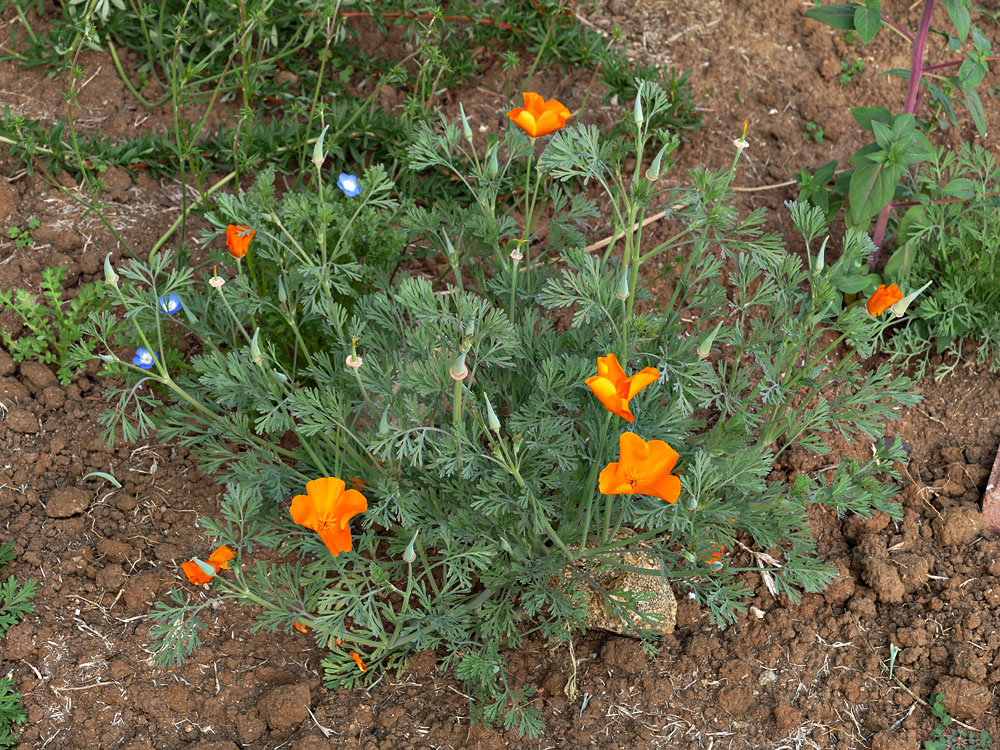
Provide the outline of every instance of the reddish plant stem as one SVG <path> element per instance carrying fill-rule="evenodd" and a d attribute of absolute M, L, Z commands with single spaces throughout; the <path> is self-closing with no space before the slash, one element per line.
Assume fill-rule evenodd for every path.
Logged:
<path fill-rule="evenodd" d="M 911 73 L 907 95 L 904 106 L 903 113 L 915 114 L 916 105 L 920 82 L 924 71 L 923 66 L 923 61 L 927 37 L 936 0 L 925 0 L 924 8 L 917 34 L 914 40 L 911 67 Z M 879 213 L 873 238 L 875 250 L 871 255 L 868 262 L 870 269 L 875 269 L 880 257 L 890 212 L 892 206 L 888 205 Z"/>

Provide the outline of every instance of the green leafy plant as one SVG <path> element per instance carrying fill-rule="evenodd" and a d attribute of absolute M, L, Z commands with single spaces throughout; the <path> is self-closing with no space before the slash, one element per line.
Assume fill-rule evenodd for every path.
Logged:
<path fill-rule="evenodd" d="M 985 731 L 980 732 L 972 729 L 966 728 L 959 729 L 954 726 L 952 717 L 948 714 L 944 704 L 945 697 L 942 693 L 933 697 L 931 712 L 938 720 L 928 739 L 923 743 L 924 750 L 955 750 L 960 749 L 981 750 L 987 750 L 993 746 L 993 741 L 989 733 Z"/>
<path fill-rule="evenodd" d="M 865 68 L 863 60 L 857 57 L 853 62 L 841 61 L 840 66 L 841 72 L 840 79 L 841 85 L 849 85 L 855 76 L 863 72 Z"/>
<path fill-rule="evenodd" d="M 59 363 L 57 374 L 63 386 L 69 383 L 76 369 L 66 364 L 69 348 L 80 341 L 81 327 L 90 312 L 101 309 L 102 305 L 97 284 L 82 285 L 78 290 L 76 298 L 66 301 L 63 296 L 62 282 L 66 277 L 65 265 L 45 269 L 42 273 L 41 298 L 24 289 L 0 290 L 0 310 L 11 309 L 30 334 L 16 337 L 4 329 L 0 329 L 0 337 L 16 362 L 34 358 L 44 363 Z"/>
<path fill-rule="evenodd" d="M 980 134 L 985 135 L 985 118 L 977 87 L 986 75 L 991 44 L 985 35 L 971 22 L 971 0 L 942 0 L 953 28 L 947 31 L 933 30 L 947 38 L 953 51 L 962 49 L 964 43 L 971 38 L 971 48 L 965 49 L 963 57 L 925 67 L 924 54 L 936 1 L 925 0 L 918 29 L 913 34 L 883 12 L 881 0 L 865 0 L 808 9 L 805 15 L 840 30 L 856 32 L 863 43 L 868 44 L 884 26 L 907 40 L 914 47 L 910 70 L 894 70 L 889 72 L 908 81 L 907 95 L 901 112 L 894 113 L 883 107 L 860 107 L 850 110 L 859 126 L 873 135 L 874 141 L 858 150 L 849 160 L 853 166 L 834 189 L 842 191 L 846 185 L 847 223 L 857 227 L 866 227 L 872 219 L 876 219 L 873 235 L 875 248 L 868 261 L 874 270 L 880 258 L 894 201 L 905 201 L 914 194 L 903 176 L 919 173 L 927 161 L 933 158 L 934 150 L 927 136 L 928 122 L 916 118 L 919 102 L 927 101 L 945 113 L 950 123 L 958 125 L 954 110 L 954 100 L 963 100 Z M 946 69 L 955 69 L 955 75 L 945 76 Z M 853 74 L 851 65 L 843 73 L 849 77 Z"/>
<path fill-rule="evenodd" d="M 25 723 L 28 716 L 21 703 L 22 694 L 13 690 L 15 680 L 6 678 L 0 678 L 0 748 L 13 748 L 17 746 L 20 734 L 14 730 L 15 726 Z"/>
<path fill-rule="evenodd" d="M 9 238 L 13 240 L 17 248 L 22 248 L 33 245 L 34 239 L 31 237 L 30 232 L 40 226 L 40 222 L 37 218 L 31 217 L 27 223 L 27 229 L 23 230 L 16 226 L 9 227 L 7 234 Z"/>
<path fill-rule="evenodd" d="M 932 355 L 942 355 L 943 360 L 934 370 L 939 378 L 954 370 L 962 360 L 964 342 L 976 341 L 976 360 L 996 372 L 1000 367 L 1000 290 L 995 281 L 1000 273 L 1000 258 L 994 249 L 1000 241 L 1000 208 L 992 193 L 1000 178 L 996 158 L 985 148 L 963 144 L 957 150 L 939 150 L 920 176 L 919 194 L 923 197 L 908 208 L 900 223 L 900 243 L 885 265 L 884 274 L 888 280 L 912 286 L 933 282 L 911 315 L 909 324 L 885 343 L 892 360 L 909 364 L 921 376 L 928 369 Z"/>
<path fill-rule="evenodd" d="M 764 210 L 738 217 L 729 187 L 739 154 L 728 169 L 693 171 L 691 186 L 665 188 L 659 182 L 679 138 L 655 125 L 672 104 L 668 90 L 640 79 L 633 108 L 607 134 L 590 125 L 559 128 L 543 146 L 513 125 L 478 146 L 467 119 L 416 124 L 406 159 L 411 169 L 442 173 L 462 186 L 465 194 L 429 205 L 405 204 L 386 170 L 376 165 L 331 187 L 323 139 L 314 148 L 309 189 L 290 192 L 276 211 L 271 174 L 265 172 L 249 192 L 221 200 L 202 243 L 211 247 L 230 222 L 255 231 L 247 256 L 238 261 L 211 249 L 212 279 L 166 250 L 106 271 L 107 294 L 118 314 L 91 314 L 85 337 L 125 384 L 111 393 L 106 438 L 157 436 L 186 445 L 227 490 L 220 517 L 203 520 L 208 533 L 238 553 L 213 579 L 216 596 L 259 605 L 261 629 L 307 628 L 330 653 L 324 661 L 326 684 L 349 687 L 403 667 L 410 652 L 437 648 L 474 694 L 473 714 L 535 736 L 542 729 L 530 686 L 510 683 L 502 648 L 519 646 L 530 632 L 560 643 L 586 624 L 588 590 L 611 616 L 652 643 L 662 619 L 637 592 L 604 588 L 605 574 L 625 571 L 672 580 L 725 627 L 750 605 L 749 573 L 792 601 L 828 585 L 837 570 L 818 557 L 807 510 L 817 504 L 866 516 L 879 509 L 899 518 L 889 478 L 904 454 L 898 442 L 883 439 L 883 421 L 917 400 L 912 381 L 881 366 L 865 371 L 852 358 L 869 356 L 894 318 L 871 316 L 839 289 L 855 278 L 872 243 L 862 231 L 848 230 L 837 263 L 821 262 L 827 242 L 824 212 L 800 202 L 790 212 L 815 259 L 805 265 L 762 229 Z M 208 600 L 176 591 L 151 614 L 159 664 L 177 663 L 196 649 Z M 873 441 L 871 459 L 841 461 L 834 472 L 785 480 L 771 474 L 777 457 L 794 447 L 825 454 L 830 432 Z M 412 251 L 434 256 L 441 271 L 437 279 L 371 263 L 361 239 L 402 233 Z M 606 203 L 614 238 L 601 254 L 586 253 L 581 226 L 598 214 L 583 185 L 597 185 Z M 643 218 L 656 206 L 666 207 L 679 232 L 659 244 L 643 243 Z M 649 305 L 652 260 L 666 261 L 674 293 Z M 611 359 L 643 382 L 623 403 Z M 169 344 L 178 328 L 202 343 L 197 355 L 184 356 Z M 187 315 L 159 315 L 158 299 L 175 293 Z M 514 210 L 509 210 L 500 189 L 511 180 L 524 181 Z M 125 339 L 146 352 L 146 359 L 119 356 Z M 261 547 L 283 551 L 281 562 L 258 558 Z M 672 459 L 653 465 L 642 459 L 643 449 Z M 636 551 L 648 556 L 649 566 L 628 563 Z M 727 324 L 726 282 L 736 312 Z M 76 349 L 70 361 L 83 362 L 90 350 Z"/>
<path fill-rule="evenodd" d="M 811 121 L 808 121 L 805 126 L 805 130 L 802 135 L 805 140 L 811 139 L 817 143 L 822 143 L 824 139 L 824 131 L 822 127 Z"/>
<path fill-rule="evenodd" d="M 37 582 L 30 580 L 22 584 L 11 575 L 6 582 L 0 581 L 0 637 L 5 636 L 9 628 L 19 623 L 24 616 L 34 609 L 30 602 L 37 590 Z M 16 747 L 19 734 L 13 731 L 15 725 L 23 724 L 28 718 L 21 704 L 22 694 L 13 691 L 14 679 L 0 678 L 0 748 Z M 0 543 L 0 574 L 13 559 L 14 542 Z"/>

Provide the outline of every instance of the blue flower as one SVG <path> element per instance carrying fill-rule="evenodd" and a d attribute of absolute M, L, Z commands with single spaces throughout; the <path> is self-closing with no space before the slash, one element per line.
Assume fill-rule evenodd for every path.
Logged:
<path fill-rule="evenodd" d="M 156 359 L 156 353 L 141 347 L 136 349 L 136 353 L 132 360 L 133 364 L 145 370 L 151 369 Z"/>
<path fill-rule="evenodd" d="M 159 303 L 160 311 L 168 315 L 172 315 L 181 310 L 183 306 L 178 295 L 174 294 L 167 296 L 161 296 L 159 299 Z"/>
<path fill-rule="evenodd" d="M 363 192 L 356 175 L 352 175 L 341 172 L 338 178 L 337 185 L 348 197 L 355 197 Z"/>

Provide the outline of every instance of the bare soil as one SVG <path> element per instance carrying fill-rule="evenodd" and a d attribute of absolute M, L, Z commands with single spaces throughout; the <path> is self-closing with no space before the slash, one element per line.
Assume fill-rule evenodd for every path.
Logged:
<path fill-rule="evenodd" d="M 17 541 L 13 575 L 41 582 L 35 610 L 0 643 L 1 672 L 15 677 L 29 715 L 21 747 L 233 750 L 237 748 L 630 748 L 856 748 L 916 750 L 935 723 L 926 705 L 932 693 L 946 692 L 951 715 L 998 736 L 996 686 L 1000 678 L 1000 540 L 982 535 L 978 503 L 1000 439 L 1000 377 L 963 363 L 944 382 L 922 381 L 924 401 L 885 428 L 912 447 L 900 494 L 905 519 L 896 525 L 883 516 L 865 522 L 819 510 L 812 519 L 822 555 L 841 566 L 841 575 L 825 593 L 806 596 L 799 607 L 771 597 L 758 580 L 754 611 L 727 630 L 716 630 L 694 601 L 681 599 L 676 633 L 663 639 L 661 655 L 649 661 L 635 640 L 595 631 L 575 639 L 573 653 L 535 641 L 509 656 L 515 680 L 535 685 L 547 728 L 539 741 L 470 726 L 463 686 L 435 668 L 441 654 L 417 653 L 404 675 L 385 674 L 369 690 L 335 691 L 322 688 L 321 651 L 306 634 L 254 634 L 246 608 L 219 605 L 195 657 L 178 669 L 152 667 L 146 612 L 175 585 L 190 589 L 179 563 L 207 552 L 197 518 L 218 513 L 220 488 L 199 472 L 183 448 L 156 444 L 107 448 L 98 439 L 103 384 L 90 370 L 63 389 L 47 366 L 14 362 L 0 350 L 0 539 Z M 904 82 L 878 73 L 908 65 L 909 47 L 884 29 L 872 46 L 853 48 L 831 29 L 802 17 L 810 2 L 603 0 L 576 9 L 585 21 L 603 29 L 622 24 L 634 54 L 693 71 L 691 85 L 705 92 L 705 129 L 691 133 L 672 176 L 679 181 L 686 167 L 728 165 L 743 119 L 750 120 L 749 147 L 738 169 L 740 211 L 767 205 L 772 227 L 786 231 L 789 223 L 780 203 L 795 196 L 794 186 L 767 188 L 834 158 L 844 161 L 863 141 L 848 109 L 859 104 L 901 106 Z M 68 289 L 99 278 L 104 253 L 123 254 L 101 223 L 39 178 L 15 173 L 9 153 L 0 155 L 0 288 L 37 288 L 44 267 L 69 265 Z M 148 248 L 178 215 L 180 184 L 114 168 L 105 177 L 111 218 L 132 246 Z M 168 112 L 143 112 L 127 94 L 107 58 L 94 52 L 83 60 L 90 80 L 81 99 L 89 115 L 83 125 L 122 137 L 167 122 Z M 0 102 L 32 117 L 58 117 L 63 82 L 1 63 Z M 448 96 L 463 101 L 475 124 L 502 125 L 498 64 L 487 58 L 481 80 Z M 578 111 L 587 80 L 548 70 L 531 83 Z M 824 457 L 790 455 L 777 471 L 823 471 L 847 451 L 860 456 L 869 446 L 854 444 Z M 19 249 L 5 237 L 7 226 L 24 227 L 31 216 L 42 220 L 33 246 Z M 906 26 L 915 27 L 920 7 L 892 0 L 883 9 Z M 846 86 L 840 83 L 840 60 L 864 59 L 866 70 Z M 978 139 L 969 123 L 936 135 L 946 144 Z M 605 122 L 609 111 L 594 94 L 579 120 Z M 990 133 L 1000 124 L 995 98 L 984 96 Z M 105 470 L 123 481 L 121 490 L 84 474 Z M 13 12 L 0 16 L 0 43 L 8 45 Z M 807 121 L 823 127 L 823 143 L 802 137 Z M 890 643 L 902 649 L 889 676 Z M 570 678 L 577 684 L 574 702 L 565 693 Z M 996 47 L 1000 32 L 982 22 Z M 5 313 L 0 323 L 13 330 L 15 320 Z M 981 90 L 999 83 L 991 72 Z"/>

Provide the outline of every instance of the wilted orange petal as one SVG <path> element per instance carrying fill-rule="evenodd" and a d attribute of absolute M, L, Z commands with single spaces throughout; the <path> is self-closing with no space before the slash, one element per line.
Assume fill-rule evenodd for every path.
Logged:
<path fill-rule="evenodd" d="M 298 631 L 302 633 L 306 633 L 310 630 L 307 626 L 300 624 L 297 620 L 293 622 L 293 627 Z"/>
<path fill-rule="evenodd" d="M 218 572 L 219 569 L 228 569 L 228 563 L 235 555 L 234 551 L 226 545 L 221 545 L 210 555 L 208 562 L 214 566 Z"/>
<path fill-rule="evenodd" d="M 362 673 L 368 670 L 366 666 L 357 652 L 351 652 L 349 655 L 355 662 Z"/>

